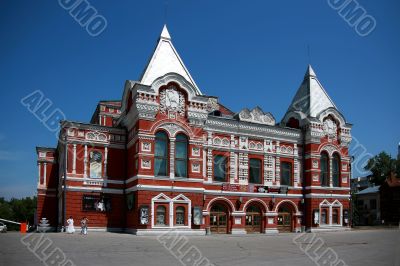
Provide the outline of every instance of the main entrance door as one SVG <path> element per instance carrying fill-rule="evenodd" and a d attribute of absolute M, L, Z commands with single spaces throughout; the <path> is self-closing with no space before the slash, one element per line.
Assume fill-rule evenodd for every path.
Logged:
<path fill-rule="evenodd" d="M 292 232 L 292 214 L 290 209 L 286 207 L 280 207 L 279 210 L 277 220 L 277 225 L 279 232 Z"/>
<path fill-rule="evenodd" d="M 218 204 L 219 205 L 215 205 L 211 208 L 210 215 L 210 229 L 212 233 L 221 234 L 227 234 L 228 220 L 227 218 L 228 216 L 227 208 L 222 205 Z"/>
<path fill-rule="evenodd" d="M 262 214 L 260 208 L 259 208 L 256 206 L 251 206 L 246 210 L 245 229 L 247 233 L 260 233 L 262 229 Z"/>

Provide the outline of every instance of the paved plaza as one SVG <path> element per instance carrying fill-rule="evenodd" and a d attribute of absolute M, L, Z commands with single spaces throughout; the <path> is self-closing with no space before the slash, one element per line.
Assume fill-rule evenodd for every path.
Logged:
<path fill-rule="evenodd" d="M 315 253 L 319 255 L 329 248 L 336 253 L 339 259 L 349 266 L 386 265 L 400 265 L 400 231 L 395 229 L 389 230 L 360 230 L 343 232 L 310 234 L 248 235 L 243 236 L 221 235 L 183 237 L 174 235 L 167 235 L 162 238 L 137 236 L 128 234 L 108 233 L 90 233 L 86 237 L 78 234 L 68 235 L 61 233 L 49 233 L 40 238 L 42 234 L 24 235 L 13 232 L 0 235 L 0 265 L 53 265 L 56 252 L 48 258 L 45 257 L 52 252 L 56 251 L 65 256 L 65 263 L 72 265 L 163 265 L 194 265 L 189 254 L 180 258 L 180 254 L 190 251 L 198 262 L 202 261 L 202 265 L 220 265 L 317 265 L 312 259 Z M 44 244 L 33 252 L 36 243 Z M 319 243 L 323 243 L 319 251 L 315 248 Z M 325 265 L 320 260 L 318 265 Z M 48 249 L 42 248 L 48 244 Z M 177 241 L 174 246 L 172 240 Z M 307 244 L 310 248 L 307 252 Z M 178 246 L 182 246 L 180 251 Z"/>

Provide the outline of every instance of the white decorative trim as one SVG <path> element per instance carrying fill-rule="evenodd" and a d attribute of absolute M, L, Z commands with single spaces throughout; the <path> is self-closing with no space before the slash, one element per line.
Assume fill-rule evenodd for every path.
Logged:
<path fill-rule="evenodd" d="M 76 154 L 77 156 L 76 151 L 76 144 L 73 144 L 73 152 L 72 171 L 73 174 L 76 174 Z"/>
<path fill-rule="evenodd" d="M 231 207 L 231 211 L 232 213 L 235 212 L 235 207 L 232 202 L 228 199 L 224 197 L 217 197 L 210 200 L 210 201 L 207 205 L 206 209 L 204 210 L 209 211 L 211 210 L 211 207 L 212 203 L 219 200 L 219 201 L 223 201 L 227 203 Z"/>
<path fill-rule="evenodd" d="M 252 202 L 256 202 L 261 203 L 264 207 L 265 208 L 264 212 L 269 212 L 269 209 L 267 204 L 262 200 L 257 198 L 254 198 L 249 200 L 244 204 L 243 209 L 245 212 L 249 204 L 254 203 Z"/>
<path fill-rule="evenodd" d="M 286 202 L 291 204 L 294 208 L 296 213 L 299 213 L 298 207 L 297 206 L 293 201 L 289 200 L 284 200 L 280 201 L 280 202 L 276 204 L 275 208 L 275 212 L 278 212 L 279 208 L 279 207 L 281 204 Z"/>
<path fill-rule="evenodd" d="M 46 183 L 47 179 L 46 181 L 47 177 L 47 164 L 45 161 L 43 164 L 44 169 L 43 178 L 43 185 L 46 186 L 48 185 L 46 185 L 47 181 Z"/>
<path fill-rule="evenodd" d="M 169 228 L 186 228 L 190 229 L 191 227 L 191 200 L 184 195 L 180 194 L 172 199 L 167 196 L 163 193 L 160 193 L 160 194 L 152 198 L 151 203 L 151 228 L 158 228 L 162 229 Z M 154 224 L 156 217 L 154 213 L 155 211 L 154 207 L 155 203 L 168 203 L 169 205 L 169 221 L 168 225 L 162 226 L 158 226 Z M 175 218 L 174 205 L 176 203 L 184 203 L 188 204 L 187 212 L 188 216 L 187 215 L 188 221 L 188 225 L 174 225 L 174 216 Z"/>
<path fill-rule="evenodd" d="M 192 168 L 192 172 L 195 173 L 200 173 L 200 163 L 198 162 L 194 162 L 191 164 Z"/>
<path fill-rule="evenodd" d="M 143 141 L 145 142 L 141 142 L 141 150 L 145 152 L 151 152 L 151 143 L 149 142 Z"/>
<path fill-rule="evenodd" d="M 346 191 L 350 191 L 350 188 L 348 187 L 330 187 L 314 186 L 306 186 L 305 189 L 314 189 L 329 190 L 333 190 L 342 191 L 340 190 Z"/>
<path fill-rule="evenodd" d="M 200 157 L 200 151 L 201 151 L 200 147 L 192 147 L 192 156 L 199 157 Z"/>
<path fill-rule="evenodd" d="M 149 159 L 141 159 L 141 168 L 144 169 L 151 169 L 151 160 Z"/>
<path fill-rule="evenodd" d="M 314 193 L 310 193 L 305 195 L 305 198 L 335 198 L 350 199 L 351 195 L 347 194 L 326 194 Z"/>

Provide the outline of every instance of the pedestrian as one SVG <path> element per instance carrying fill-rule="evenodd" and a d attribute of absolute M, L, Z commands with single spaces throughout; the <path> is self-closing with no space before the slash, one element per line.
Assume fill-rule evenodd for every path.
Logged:
<path fill-rule="evenodd" d="M 74 221 L 72 216 L 71 215 L 67 221 L 67 225 L 68 224 L 66 232 L 69 234 L 73 234 L 75 232 L 74 225 Z"/>
<path fill-rule="evenodd" d="M 81 234 L 87 235 L 87 225 L 89 220 L 86 217 L 86 216 L 82 218 L 81 221 Z"/>

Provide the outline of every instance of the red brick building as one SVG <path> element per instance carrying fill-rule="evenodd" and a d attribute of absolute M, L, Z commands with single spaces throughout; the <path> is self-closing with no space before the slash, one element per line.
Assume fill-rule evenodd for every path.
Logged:
<path fill-rule="evenodd" d="M 303 225 L 308 230 L 343 230 L 348 228 L 348 221 L 350 189 L 350 159 L 348 153 L 351 127 L 329 97 L 309 65 L 300 87 L 282 120 L 278 123 L 272 114 L 257 107 L 234 113 L 222 104 L 217 97 L 207 96 L 202 93 L 187 70 L 172 43 L 168 30 L 164 27 L 153 55 L 139 81 L 126 81 L 121 101 L 100 101 L 90 123 L 62 121 L 57 148 L 37 147 L 39 173 L 37 215 L 39 220 L 45 216 L 54 228 L 63 228 L 67 217 L 73 216 L 77 222 L 84 216 L 89 218 L 89 230 L 127 231 L 137 234 L 155 234 L 174 228 L 188 234 L 223 233 L 239 234 L 252 233 L 272 233 L 286 231 L 299 231 Z"/>

